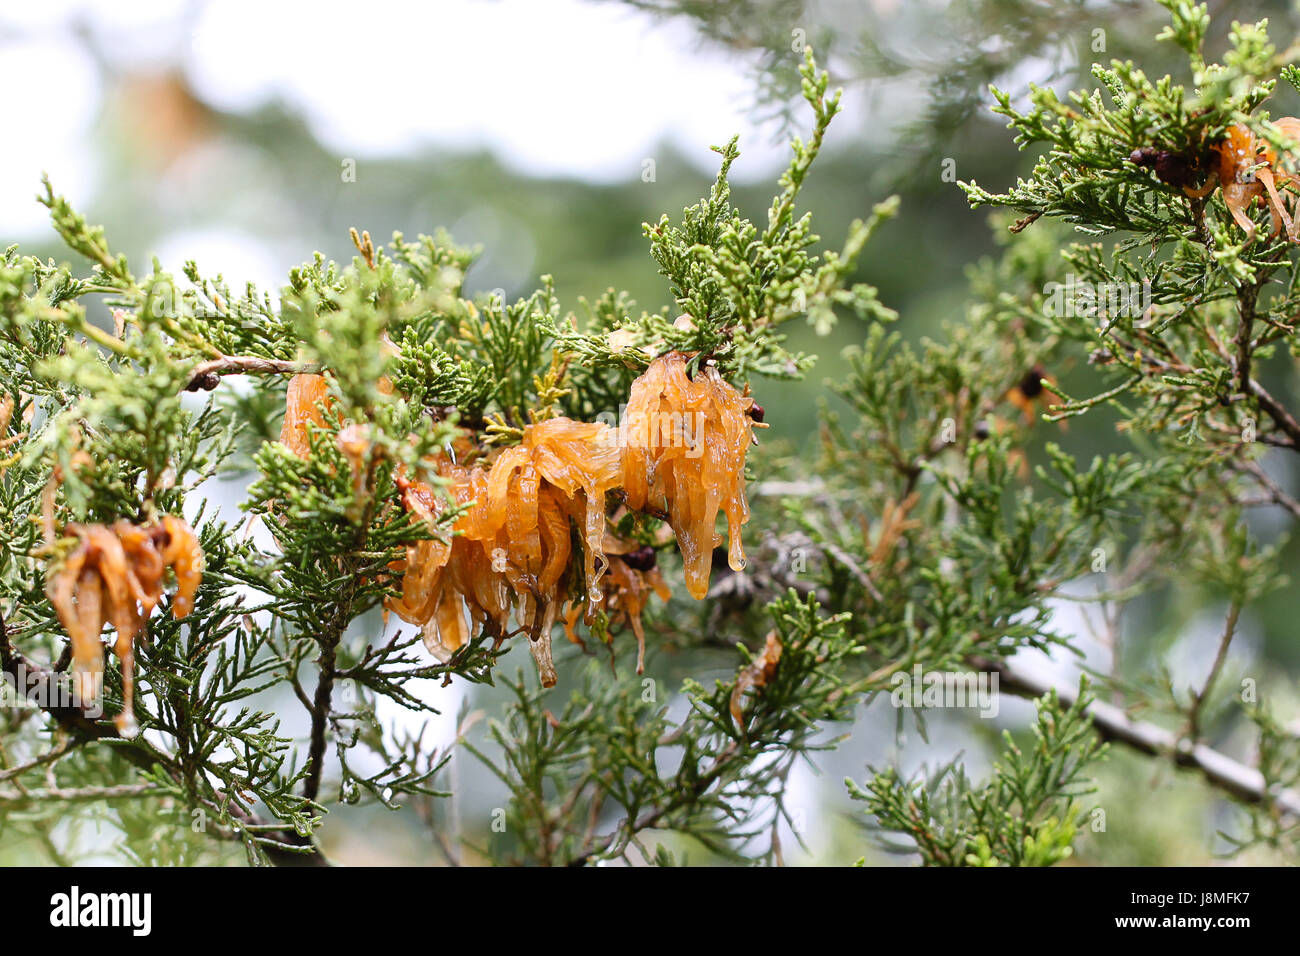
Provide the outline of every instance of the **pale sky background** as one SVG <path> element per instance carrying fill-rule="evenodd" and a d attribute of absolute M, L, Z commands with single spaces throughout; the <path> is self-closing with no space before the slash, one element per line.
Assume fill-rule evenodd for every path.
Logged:
<path fill-rule="evenodd" d="M 43 0 L 38 4 L 0 3 L 0 84 L 41 98 L 42 136 L 19 136 L 0 150 L 0 235 L 6 243 L 31 238 L 47 229 L 45 211 L 31 200 L 44 170 L 75 203 L 102 185 L 86 139 L 101 105 L 95 66 L 70 32 L 73 23 L 90 24 L 108 58 L 135 71 L 180 65 L 201 98 L 220 110 L 243 111 L 280 99 L 303 115 L 326 148 L 357 160 L 410 153 L 423 147 L 471 150 L 487 147 L 514 169 L 527 174 L 612 182 L 636 178 L 657 145 L 668 139 L 705 171 L 717 168 L 709 147 L 740 133 L 744 160 L 736 170 L 737 179 L 772 178 L 788 158 L 788 145 L 775 142 L 777 127 L 755 125 L 752 81 L 738 52 L 701 48 L 689 23 L 659 21 L 621 5 L 570 0 L 366 0 L 315 0 L 310 5 L 234 0 L 198 5 L 181 0 Z M 411 110 L 418 90 L 428 90 L 427 109 Z M 847 132 L 857 124 L 847 117 L 839 126 Z"/>

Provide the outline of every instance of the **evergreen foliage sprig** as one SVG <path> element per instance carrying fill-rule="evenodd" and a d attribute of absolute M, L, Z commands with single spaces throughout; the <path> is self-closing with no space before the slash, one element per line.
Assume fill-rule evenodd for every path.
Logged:
<path fill-rule="evenodd" d="M 440 234 L 378 246 L 354 231 L 358 255 L 345 266 L 318 256 L 291 271 L 278 299 L 248 285 L 237 297 L 222 276 L 206 277 L 192 261 L 175 276 L 157 262 L 144 278 L 47 181 L 42 199 L 65 246 L 91 262 L 89 274 L 6 250 L 0 277 L 0 361 L 12 407 L 6 417 L 4 576 L 0 586 L 5 672 L 66 684 L 65 636 L 43 591 L 73 542 L 60 536 L 71 522 L 147 521 L 183 512 L 198 530 L 207 565 L 195 608 L 185 621 L 154 617 L 137 651 L 139 737 L 123 739 L 86 709 L 50 709 L 48 723 L 6 716 L 9 748 L 38 755 L 7 772 L 14 780 L 49 762 L 56 782 L 84 791 L 104 768 L 95 753 L 105 740 L 135 773 L 138 800 L 197 814 L 194 832 L 240 841 L 250 862 L 320 860 L 317 832 L 331 803 L 369 801 L 393 808 L 442 796 L 435 780 L 448 755 L 379 720 L 380 701 L 421 715 L 438 713 L 424 686 L 456 677 L 490 684 L 501 647 L 478 639 L 442 663 L 425 658 L 414 635 L 378 633 L 380 605 L 394 587 L 391 567 L 414 541 L 448 535 L 458 507 L 426 525 L 400 507 L 397 476 L 426 473 L 428 456 L 468 444 L 475 456 L 517 439 L 522 425 L 561 413 L 584 419 L 618 409 L 631 379 L 657 352 L 683 347 L 742 385 L 754 374 L 798 375 L 811 360 L 784 352 L 775 326 L 803 314 L 824 329 L 838 304 L 886 318 L 870 287 L 849 284 L 872 224 L 855 223 L 842 251 L 814 257 L 809 217 L 795 213 L 795 200 L 839 103 L 809 54 L 802 70 L 815 128 L 809 143 L 798 142 L 762 232 L 730 205 L 726 174 L 739 152 L 729 144 L 717 184 L 680 227 L 647 226 L 652 254 L 695 321 L 670 323 L 665 314 L 633 316 L 627 296 L 611 291 L 580 319 L 562 308 L 547 277 L 535 294 L 513 301 L 464 294 L 464 276 L 475 256 Z M 786 656 L 743 729 L 728 714 L 729 690 L 688 687 L 694 716 L 674 734 L 686 751 L 679 775 L 660 779 L 647 773 L 645 743 L 669 734 L 662 708 L 644 711 L 607 680 L 586 691 L 624 713 L 619 739 L 588 715 L 572 733 L 590 759 L 599 801 L 621 802 L 631 820 L 580 852 L 616 856 L 639 834 L 642 813 L 687 832 L 715 830 L 746 794 L 776 796 L 774 769 L 757 758 L 780 750 L 783 765 L 811 747 L 818 722 L 845 714 L 853 698 L 838 698 L 838 665 L 854 651 L 813 605 L 776 605 Z M 329 395 L 301 457 L 274 440 L 285 380 L 302 372 L 324 375 Z M 518 685 L 512 765 L 554 772 L 535 721 L 537 692 Z M 203 502 L 252 467 L 240 527 Z M 580 853 L 573 841 L 523 842 L 536 859 Z M 107 710 L 122 708 L 119 672 L 108 667 Z M 285 706 L 305 711 L 306 732 L 286 732 Z M 695 766 L 713 747 L 730 753 L 708 772 Z M 44 810 L 30 822 L 39 831 L 58 811 Z M 101 297 L 113 324 L 106 327 L 92 297 Z"/>
<path fill-rule="evenodd" d="M 1060 99 L 1049 90 L 992 95 L 1023 146 L 1044 151 L 1029 176 L 1001 195 L 966 183 L 971 204 L 1019 211 L 998 255 L 970 268 L 970 305 L 934 339 L 905 339 L 872 287 L 854 281 L 867 239 L 898 205 L 887 199 L 826 253 L 797 202 L 840 101 L 808 51 L 798 73 L 813 132 L 797 142 L 764 224 L 749 221 L 731 201 L 732 140 L 708 197 L 643 229 L 670 303 L 650 314 L 617 289 L 566 310 L 549 279 L 513 303 L 464 288 L 474 254 L 439 234 L 377 246 L 363 233 L 348 265 L 317 257 L 292 271 L 278 297 L 203 274 L 195 263 L 141 275 L 49 185 L 42 198 L 66 247 L 89 261 L 89 272 L 5 250 L 0 282 L 0 665 L 25 687 L 0 713 L 0 809 L 0 825 L 59 862 L 103 848 L 55 833 L 84 804 L 116 822 L 136 862 L 225 861 L 236 846 L 250 863 L 323 862 L 329 809 L 341 803 L 416 810 L 445 856 L 531 863 L 783 861 L 797 825 L 786 783 L 801 763 L 842 742 L 860 704 L 886 701 L 897 678 L 920 671 L 1016 675 L 1023 651 L 1082 655 L 1084 642 L 1055 613 L 1067 599 L 1101 606 L 1117 662 L 1123 650 L 1118 613 L 1139 597 L 1177 610 L 1170 634 L 1207 609 L 1224 620 L 1217 650 L 1196 687 L 1179 687 L 1156 660 L 1139 673 L 1093 673 L 1091 687 L 1161 726 L 1137 742 L 1225 789 L 1249 808 L 1237 845 L 1295 851 L 1295 737 L 1267 704 L 1236 707 L 1229 651 L 1246 614 L 1280 584 L 1284 540 L 1247 520 L 1252 508 L 1300 512 L 1262 453 L 1300 449 L 1293 399 L 1295 265 L 1259 206 L 1251 242 L 1216 193 L 1186 194 L 1230 126 L 1238 123 L 1289 163 L 1295 149 L 1264 111 L 1292 71 L 1259 25 L 1234 27 L 1222 64 L 1208 62 L 1205 7 L 1171 0 L 1168 38 L 1188 59 L 1187 79 L 1150 81 L 1128 61 L 1095 70 L 1099 88 Z M 762 444 L 750 456 L 753 502 L 744 575 L 717 568 L 708 602 L 673 601 L 645 616 L 651 644 L 690 663 L 688 675 L 634 674 L 621 652 L 610 670 L 562 653 L 559 691 L 499 676 L 510 645 L 479 637 L 440 661 L 382 613 L 408 545 L 450 535 L 459 507 L 420 521 L 403 508 L 399 487 L 438 454 L 485 462 L 533 423 L 563 415 L 588 422 L 619 410 L 631 382 L 657 354 L 681 349 L 740 389 L 805 374 L 814 357 L 786 347 L 789 323 L 801 318 L 823 334 L 839 316 L 861 329 L 810 455 L 786 457 Z M 884 768 L 848 788 L 885 833 L 903 834 L 923 864 L 1046 865 L 1106 847 L 1082 800 L 1106 806 L 1098 728 L 1121 743 L 1133 725 L 1105 714 L 1083 686 L 1072 704 L 1049 691 L 1029 732 L 1008 733 L 988 783 L 976 784 L 955 760 L 926 778 Z M 139 737 L 124 737 L 98 712 L 31 699 L 68 679 L 67 637 L 44 592 L 75 544 L 75 523 L 147 522 L 183 514 L 198 531 L 207 566 L 191 615 L 155 614 L 137 648 Z M 301 456 L 276 441 L 287 376 L 322 374 L 328 390 Z M 453 744 L 432 744 L 425 733 L 455 678 L 501 709 L 491 721 L 461 714 Z M 491 771 L 501 802 L 458 830 L 457 752 L 469 753 Z M 1252 729 L 1262 784 L 1244 776 L 1208 772 L 1196 755 L 1238 726 Z M 1070 419 L 1110 415 L 1128 448 L 1080 451 L 1064 427 Z M 664 543 L 662 523 L 629 516 L 615 530 L 640 544 Z M 120 670 L 107 667 L 108 712 L 124 705 Z M 899 726 L 927 727 L 923 709 L 896 714 Z M 621 642 L 598 616 L 592 645 Z M 1089 237 L 1063 249 L 1063 224 Z M 242 511 L 215 506 L 233 491 Z"/>
<path fill-rule="evenodd" d="M 1007 732 L 1002 757 L 994 763 L 990 781 L 976 788 L 954 760 L 918 782 L 904 781 L 893 768 L 876 773 L 863 787 L 851 780 L 846 781 L 852 798 L 863 802 L 881 830 L 902 835 L 927 865 L 962 866 L 1050 866 L 1071 856 L 1074 836 L 1090 814 L 1078 801 L 1096 789 L 1087 778 L 1091 763 L 1104 755 L 1105 746 L 1098 741 L 1086 713 L 1091 697 L 1082 691 L 1072 706 L 1063 709 L 1053 693 L 1040 701 L 1031 743 L 1023 748 Z"/>

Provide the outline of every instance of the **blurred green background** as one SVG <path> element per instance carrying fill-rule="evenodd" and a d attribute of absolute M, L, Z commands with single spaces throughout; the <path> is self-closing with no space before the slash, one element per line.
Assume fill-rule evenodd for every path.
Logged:
<path fill-rule="evenodd" d="M 0 80 L 9 91 L 7 144 L 0 151 L 0 243 L 65 261 L 34 200 L 42 169 L 141 271 L 155 254 L 174 273 L 189 258 L 238 287 L 250 280 L 274 294 L 288 269 L 320 252 L 344 262 L 353 256 L 348 227 L 369 230 L 376 241 L 447 228 L 457 242 L 485 247 L 466 286 L 524 296 L 548 273 L 566 309 L 615 286 L 652 312 L 671 302 L 648 255 L 640 224 L 680 212 L 708 190 L 716 167 L 709 146 L 742 135 L 733 181 L 736 203 L 756 221 L 765 218 L 790 135 L 803 133 L 809 120 L 797 93 L 798 44 L 809 41 L 844 92 L 844 105 L 801 199 L 826 247 L 838 247 L 849 223 L 893 192 L 903 207 L 868 246 L 858 278 L 876 285 L 906 338 L 942 335 L 941 323 L 964 319 L 968 265 L 997 251 L 988 216 L 970 211 L 952 176 L 1001 190 L 1030 164 L 989 109 L 988 81 L 1021 95 L 1031 81 L 1064 90 L 1090 82 L 1089 64 L 1133 57 L 1151 76 L 1183 67 L 1177 50 L 1153 41 L 1166 18 L 1156 3 L 891 0 L 857 2 L 460 0 L 427 4 L 90 3 L 61 0 L 0 11 Z M 1007 700 L 995 722 L 942 713 L 928 720 L 928 742 L 879 702 L 862 715 L 845 744 L 791 778 L 791 798 L 807 848 L 786 851 L 790 862 L 907 862 L 882 852 L 863 831 L 839 781 L 899 758 L 908 770 L 965 752 L 969 772 L 978 779 L 1003 727 L 1022 727 L 1030 706 Z M 1081 840 L 1079 862 L 1145 864 L 1209 863 L 1227 845 L 1213 834 L 1241 825 L 1242 815 L 1168 766 L 1116 751 L 1101 772 L 1109 830 Z M 1125 627 L 1126 666 L 1140 676 L 1167 666 L 1176 683 L 1198 675 L 1220 614 L 1204 596 L 1163 594 L 1142 603 Z M 845 319 L 825 338 L 793 328 L 794 345 L 821 357 L 806 381 L 754 384 L 772 427 L 764 442 L 799 459 L 815 436 L 819 405 L 845 369 L 840 351 L 863 336 L 860 324 Z M 444 863 L 421 813 L 344 808 L 332 812 L 322 836 L 327 854 L 343 863 Z M 1300 654 L 1292 622 L 1300 611 L 1290 589 L 1278 592 L 1245 623 L 1234 656 L 1294 689 Z M 460 797 L 432 808 L 434 825 L 481 846 L 500 787 L 465 753 L 442 782 Z M 1300 27 L 1291 3 L 1213 3 L 1209 54 L 1217 54 L 1232 20 L 1269 17 L 1275 42 L 1287 44 Z M 112 862 L 142 823 L 92 809 L 61 837 Z M 676 686 L 688 675 L 706 683 L 733 665 L 733 656 L 651 651 L 650 672 Z M 448 740 L 459 707 L 498 713 L 504 698 L 495 691 L 428 687 L 447 698 L 446 718 L 429 732 Z M 1082 454 L 1124 446 L 1099 414 L 1054 437 Z M 1094 667 L 1106 661 L 1077 606 L 1066 604 L 1057 618 L 1062 631 L 1079 634 Z M 48 847 L 0 841 L 2 862 L 48 862 Z M 231 480 L 213 494 L 235 503 L 244 483 Z M 675 603 L 667 615 L 688 624 L 701 618 Z M 46 129 L 27 130 L 38 101 Z M 1248 759 L 1236 738 L 1215 742 Z M 688 860 L 707 861 L 704 850 L 686 846 Z M 1065 679 L 1076 664 L 1051 662 Z M 522 650 L 505 667 L 527 666 Z"/>

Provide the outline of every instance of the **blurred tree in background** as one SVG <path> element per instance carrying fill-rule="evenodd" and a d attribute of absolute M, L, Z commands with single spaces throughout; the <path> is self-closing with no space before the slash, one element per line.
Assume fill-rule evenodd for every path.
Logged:
<path fill-rule="evenodd" d="M 140 273 L 163 241 L 180 257 L 160 264 L 178 290 L 190 256 L 228 305 L 257 277 L 274 304 L 236 309 L 282 326 L 260 339 L 232 338 L 240 353 L 293 361 L 304 341 L 281 315 L 275 272 L 317 248 L 329 259 L 352 260 L 351 226 L 382 236 L 452 227 L 454 241 L 484 246 L 455 288 L 421 284 L 448 316 L 514 302 L 520 317 L 548 316 L 546 352 L 516 367 L 518 388 L 533 407 L 553 354 L 575 356 L 562 411 L 584 419 L 637 373 L 602 338 L 609 328 L 721 356 L 735 386 L 750 385 L 770 424 L 749 456 L 752 506 L 746 573 L 715 569 L 709 600 L 690 601 L 669 548 L 660 552 L 676 596 L 647 610 L 647 672 L 637 677 L 624 634 L 614 662 L 560 653 L 558 687 L 540 691 L 519 638 L 441 665 L 410 650 L 411 695 L 442 716 L 410 715 L 412 701 L 343 680 L 324 720 L 331 747 L 317 763 L 324 818 L 300 801 L 316 706 L 296 699 L 286 660 L 311 696 L 320 650 L 312 630 L 209 614 L 208 629 L 159 622 L 139 676 L 159 697 L 139 745 L 95 744 L 22 706 L 5 709 L 0 852 L 7 860 L 226 861 L 291 858 L 314 839 L 329 860 L 397 863 L 744 858 L 804 862 L 1188 863 L 1208 861 L 1242 843 L 1244 861 L 1294 860 L 1296 670 L 1288 527 L 1296 484 L 1287 438 L 1233 362 L 1244 285 L 1258 293 L 1256 379 L 1282 409 L 1291 404 L 1289 255 L 1258 204 L 1259 236 L 1246 248 L 1215 192 L 1201 210 L 1153 172 L 1126 161 L 1137 147 L 1191 156 L 1237 121 L 1268 137 L 1261 120 L 1299 113 L 1291 87 L 1267 88 L 1289 58 L 1231 23 L 1268 16 L 1273 39 L 1296 37 L 1300 21 L 1290 4 L 1210 4 L 1207 25 L 1180 3 L 1172 42 L 1153 42 L 1171 18 L 1157 3 L 649 2 L 618 3 L 695 30 L 702 50 L 727 56 L 752 82 L 752 109 L 784 137 L 809 134 L 800 67 L 810 47 L 847 103 L 797 200 L 832 249 L 884 199 L 871 241 L 833 288 L 869 284 L 898 320 L 860 296 L 825 301 L 839 322 L 816 322 L 815 264 L 776 280 L 758 270 L 737 280 L 749 291 L 806 288 L 777 342 L 757 336 L 759 361 L 784 350 L 818 356 L 806 374 L 783 380 L 753 375 L 713 345 L 661 327 L 686 310 L 707 329 L 753 328 L 753 317 L 686 307 L 712 286 L 697 275 L 656 275 L 641 228 L 707 194 L 711 178 L 669 144 L 653 150 L 655 174 L 607 184 L 528 176 L 489 153 L 430 152 L 355 161 L 354 169 L 284 102 L 232 113 L 203 101 L 179 61 L 125 71 L 91 26 L 77 32 L 101 69 L 104 97 L 95 140 L 103 185 L 81 205 Z M 6 486 L 4 615 L 15 651 L 56 666 L 64 638 L 43 596 L 35 514 L 61 437 L 34 444 L 41 425 L 95 392 L 60 344 L 114 326 L 105 297 L 139 318 L 142 337 L 156 278 L 77 280 L 11 253 L 5 261 L 6 391 L 15 398 Z M 276 544 L 234 534 L 250 484 L 277 480 L 262 448 L 279 435 L 283 376 L 223 379 L 208 412 L 188 393 L 163 432 L 193 457 L 193 474 L 155 501 L 195 523 L 210 559 L 198 610 L 268 585 Z M 1001 713 L 891 707 L 895 674 L 997 672 L 1004 692 Z M 1096 334 L 1092 317 L 1052 309 L 1066 283 L 1151 288 L 1154 312 Z M 185 712 L 224 727 L 233 762 L 216 775 L 200 761 L 150 769 L 149 754 L 176 754 L 174 717 Z M 164 705 L 165 672 L 185 673 L 220 644 L 231 685 L 259 688 L 255 697 Z M 786 648 L 767 685 L 751 691 L 747 727 L 728 719 L 731 690 L 773 632 Z M 166 324 L 116 366 L 185 370 L 198 358 Z M 343 670 L 389 640 L 374 593 L 340 639 Z M 747 180 L 744 141 L 726 200 L 763 230 L 772 186 Z M 119 475 L 113 497 L 90 481 L 89 510 L 59 520 L 136 518 Z M 1182 102 L 1121 70 L 1094 78 L 1090 65 L 1127 59 L 1187 90 Z M 366 283 L 364 255 L 340 286 L 308 269 L 300 281 L 339 296 Z M 725 251 L 731 207 L 718 207 L 714 228 L 680 240 Z M 1120 243 L 1121 257 L 1080 247 L 1076 224 Z M 1222 77 L 1195 77 L 1187 47 L 1228 65 Z M 988 186 L 972 198 L 1016 211 L 974 215 L 958 181 Z M 50 196 L 75 249 L 96 241 Z M 1061 105 L 1072 88 L 1101 89 L 1106 106 Z M 363 337 L 321 364 L 347 366 L 376 342 Z M 66 260 L 63 244 L 23 242 L 23 254 Z M 1000 103 L 1029 149 L 1022 152 L 990 108 Z M 1200 745 L 1232 758 L 1217 778 Z M 218 233 L 215 258 L 185 244 Z M 242 727 L 240 707 L 274 717 Z M 1075 703 L 1083 667 L 1094 683 Z M 241 795 L 232 775 L 260 782 Z M 1250 417 L 1259 441 L 1239 440 Z"/>

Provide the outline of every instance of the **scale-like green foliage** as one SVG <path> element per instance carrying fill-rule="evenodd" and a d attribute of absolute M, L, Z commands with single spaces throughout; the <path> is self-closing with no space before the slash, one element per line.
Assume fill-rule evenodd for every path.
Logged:
<path fill-rule="evenodd" d="M 902 835 L 911 843 L 898 849 L 918 852 L 925 864 L 951 866 L 1049 866 L 1071 856 L 1073 839 L 1089 814 L 1077 801 L 1094 790 L 1086 777 L 1090 763 L 1105 752 L 1092 730 L 1086 711 L 1091 697 L 1082 691 L 1073 705 L 1063 710 L 1053 693 L 1041 700 L 1030 746 L 1021 748 L 1008 732 L 1002 757 L 994 765 L 990 781 L 978 788 L 970 783 L 959 764 L 948 763 L 923 781 L 907 783 L 891 768 L 876 774 L 863 786 L 846 780 L 852 798 L 863 802 L 882 830 Z"/>
<path fill-rule="evenodd" d="M 1235 719 L 1217 684 L 1242 613 L 1279 583 L 1279 542 L 1245 520 L 1262 503 L 1300 517 L 1300 507 L 1263 468 L 1262 451 L 1300 449 L 1283 359 L 1294 347 L 1295 267 L 1262 215 L 1250 244 L 1214 194 L 1196 201 L 1129 160 L 1135 149 L 1196 156 L 1239 122 L 1289 158 L 1294 150 L 1264 114 L 1284 65 L 1261 25 L 1236 27 L 1221 66 L 1205 60 L 1205 8 L 1173 0 L 1166 38 L 1187 53 L 1188 76 L 1151 81 L 1127 61 L 1094 71 L 1101 88 L 1068 97 L 1034 89 L 1023 111 L 1012 94 L 993 93 L 1023 147 L 1043 150 L 1031 174 L 1000 195 L 968 183 L 970 202 L 1021 212 L 1001 257 L 970 269 L 971 304 L 934 339 L 911 342 L 887 329 L 895 317 L 855 275 L 867 239 L 898 204 L 887 199 L 824 253 L 797 201 L 840 101 L 808 53 L 799 72 L 813 133 L 796 143 L 765 223 L 749 222 L 732 203 L 727 177 L 739 154 L 733 139 L 708 197 L 644 228 L 652 263 L 665 279 L 665 307 L 646 313 L 617 289 L 566 310 L 550 280 L 512 303 L 463 288 L 474 255 L 439 234 L 377 246 L 363 233 L 347 266 L 317 256 L 292 272 L 278 297 L 204 276 L 191 261 L 174 277 L 157 262 L 143 279 L 52 187 L 42 197 L 66 246 L 90 262 L 89 274 L 7 250 L 0 265 L 0 400 L 12 402 L 0 440 L 0 649 L 5 671 L 66 680 L 66 637 L 44 593 L 49 572 L 68 551 L 67 524 L 189 516 L 208 560 L 194 612 L 182 622 L 160 612 L 137 647 L 139 737 L 121 738 L 109 722 L 66 708 L 0 708 L 0 823 L 59 861 L 98 848 L 52 835 L 84 803 L 111 808 L 130 858 L 143 863 L 224 861 L 236 842 L 251 863 L 321 861 L 328 809 L 342 802 L 414 810 L 446 857 L 534 863 L 712 860 L 782 862 L 784 831 L 803 839 L 785 789 L 795 766 L 840 743 L 860 704 L 887 701 L 897 678 L 924 672 L 1015 674 L 1020 651 L 1080 652 L 1080 635 L 1063 632 L 1053 612 L 1079 582 L 1096 582 L 1104 608 L 1179 586 L 1210 594 L 1228 607 L 1219 654 L 1190 695 L 1164 676 L 1094 675 L 1094 686 L 1164 723 L 1177 762 L 1195 767 L 1194 746 Z M 652 670 L 638 676 L 602 618 L 588 643 L 615 654 L 611 670 L 560 652 L 561 684 L 544 692 L 530 675 L 494 687 L 511 644 L 480 637 L 441 662 L 381 615 L 407 544 L 450 533 L 454 507 L 428 526 L 405 512 L 397 489 L 437 451 L 489 455 L 536 419 L 616 415 L 633 379 L 656 355 L 679 348 L 760 397 L 764 379 L 801 377 L 814 358 L 786 348 L 790 321 L 825 333 L 839 317 L 862 329 L 813 447 L 787 459 L 762 445 L 750 457 L 754 506 L 744 575 L 717 568 L 708 602 L 672 601 L 646 615 Z M 1069 706 L 1047 693 L 1028 739 L 1009 733 L 987 784 L 975 784 L 955 762 L 920 778 L 886 766 L 849 792 L 929 865 L 1051 865 L 1104 839 L 1082 823 L 1104 716 L 1083 690 Z M 1295 737 L 1261 704 L 1235 718 L 1257 729 L 1264 791 L 1228 787 L 1252 808 L 1241 844 L 1294 848 Z M 301 457 L 276 441 L 287 375 L 324 372 L 330 393 Z M 462 749 L 491 769 L 502 800 L 462 835 L 449 764 Z M 452 746 L 434 746 L 423 732 L 456 677 L 499 712 L 487 722 L 462 714 Z M 1080 452 L 1062 422 L 1109 413 L 1131 448 Z M 655 520 L 626 518 L 617 531 L 647 543 L 663 530 Z M 1106 241 L 1063 249 L 1059 222 Z M 122 706 L 122 681 L 108 665 L 108 712 Z M 656 650 L 682 652 L 667 671 L 656 667 Z M 923 709 L 897 719 L 926 733 Z"/>

